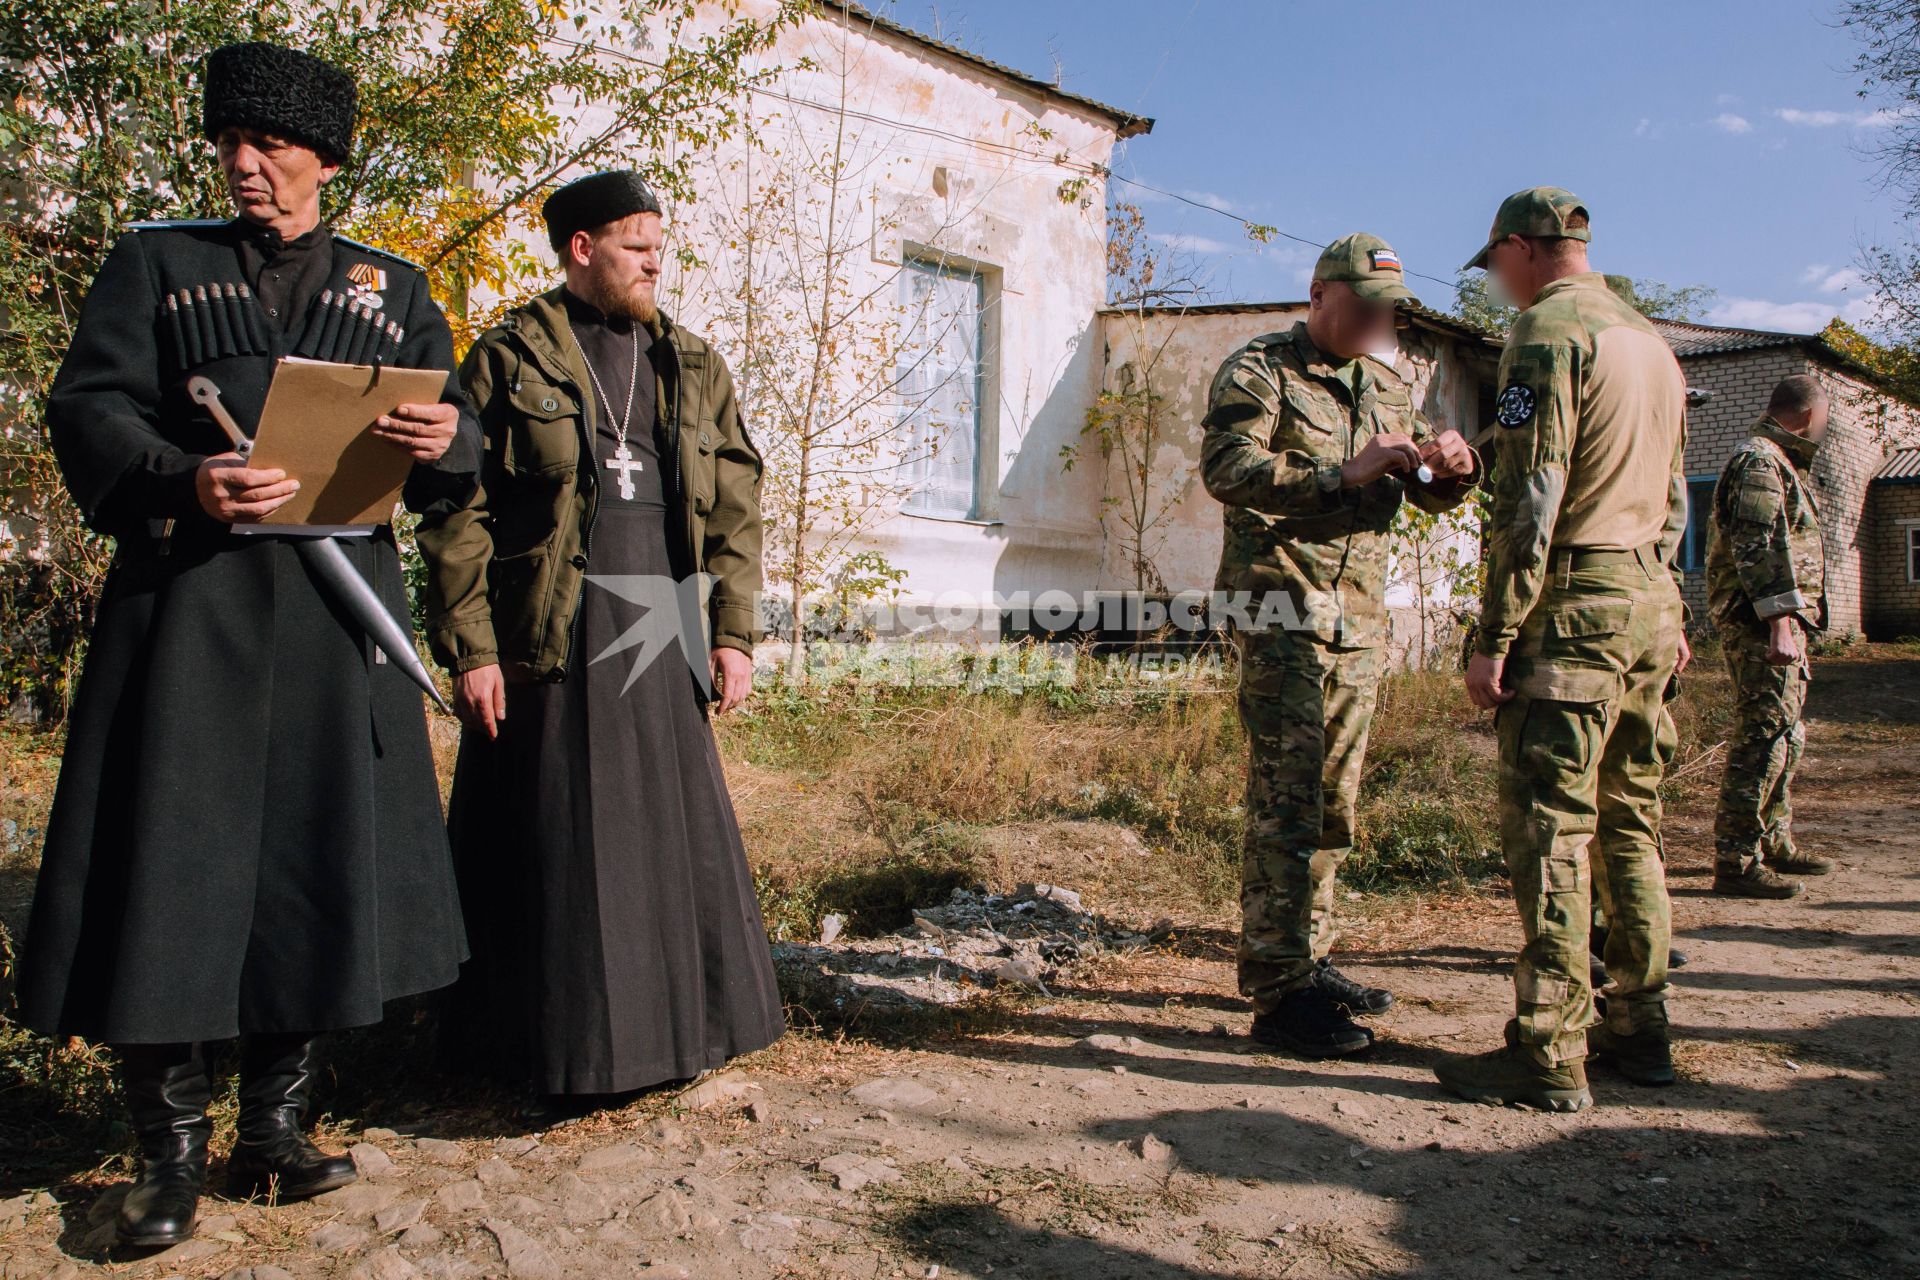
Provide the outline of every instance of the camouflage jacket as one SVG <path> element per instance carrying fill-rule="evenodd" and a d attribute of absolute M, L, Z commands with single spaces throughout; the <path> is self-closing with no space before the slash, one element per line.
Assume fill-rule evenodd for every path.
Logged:
<path fill-rule="evenodd" d="M 1302 321 L 1290 331 L 1259 336 L 1227 358 L 1213 378 L 1201 455 L 1202 478 L 1209 494 L 1224 504 L 1225 533 L 1217 584 L 1222 591 L 1284 592 L 1306 633 L 1320 641 L 1352 647 L 1376 646 L 1384 641 L 1388 531 L 1404 497 L 1433 512 L 1457 506 L 1475 482 L 1475 477 L 1411 487 L 1392 473 L 1357 489 L 1340 488 L 1340 467 L 1376 434 L 1397 431 L 1423 440 L 1433 434 L 1414 408 L 1410 389 L 1388 363 L 1362 356 L 1357 390 L 1333 361 L 1316 350 Z"/>
<path fill-rule="evenodd" d="M 1672 351 L 1647 320 L 1611 291 L 1599 273 L 1579 273 L 1547 284 L 1515 322 L 1501 356 L 1489 511 L 1486 573 L 1477 651 L 1502 659 L 1545 588 L 1551 553 L 1558 549 L 1636 550 L 1653 547 L 1661 563 L 1671 566 L 1686 524 L 1686 485 L 1683 465 L 1685 381 Z"/>
<path fill-rule="evenodd" d="M 1710 615 L 1718 625 L 1747 625 L 1793 614 L 1815 629 L 1824 626 L 1824 550 L 1816 505 L 1802 473 L 1811 463 L 1816 445 L 1782 428 L 1772 418 L 1761 418 L 1752 435 L 1729 459 L 1713 494 L 1706 573 Z"/>

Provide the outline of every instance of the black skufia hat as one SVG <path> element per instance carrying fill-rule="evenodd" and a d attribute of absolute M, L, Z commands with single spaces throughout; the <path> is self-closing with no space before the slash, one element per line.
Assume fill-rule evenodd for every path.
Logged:
<path fill-rule="evenodd" d="M 550 244 L 560 254 L 575 232 L 592 229 L 638 213 L 662 213 L 661 205 L 637 171 L 617 170 L 582 177 L 560 188 L 547 198 L 542 207 Z"/>
<path fill-rule="evenodd" d="M 284 137 L 312 148 L 331 164 L 344 163 L 350 152 L 357 99 L 356 83 L 348 73 L 308 53 L 264 42 L 225 45 L 209 54 L 205 68 L 202 125 L 205 138 L 215 141 L 222 130 L 236 126 Z"/>

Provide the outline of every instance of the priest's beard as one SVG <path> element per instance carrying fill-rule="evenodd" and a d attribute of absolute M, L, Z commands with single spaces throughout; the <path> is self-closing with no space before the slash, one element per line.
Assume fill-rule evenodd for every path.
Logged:
<path fill-rule="evenodd" d="M 603 274 L 590 272 L 585 282 L 586 288 L 583 298 L 610 318 L 644 324 L 653 322 L 658 316 L 654 282 L 640 279 L 620 280 Z"/>

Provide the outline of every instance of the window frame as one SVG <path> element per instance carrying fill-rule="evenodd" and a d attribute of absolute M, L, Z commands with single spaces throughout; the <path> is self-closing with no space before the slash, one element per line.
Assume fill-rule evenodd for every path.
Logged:
<path fill-rule="evenodd" d="M 971 284 L 974 293 L 973 384 L 971 391 L 971 411 L 973 458 L 966 510 L 917 508 L 912 503 L 922 486 L 913 487 L 901 502 L 900 514 L 917 518 L 974 523 L 996 523 L 988 508 L 998 504 L 989 502 L 986 466 L 990 447 L 985 398 L 988 386 L 990 269 L 981 264 L 928 252 L 907 252 L 901 260 L 901 283 L 904 288 L 914 271 Z M 898 421 L 903 425 L 924 407 L 902 404 Z"/>
<path fill-rule="evenodd" d="M 1720 477 L 1718 473 L 1701 473 L 1686 476 L 1688 514 L 1675 562 L 1682 573 L 1698 573 L 1705 570 L 1709 545 L 1713 495 Z M 1695 491 L 1704 487 L 1705 499 L 1696 513 Z"/>

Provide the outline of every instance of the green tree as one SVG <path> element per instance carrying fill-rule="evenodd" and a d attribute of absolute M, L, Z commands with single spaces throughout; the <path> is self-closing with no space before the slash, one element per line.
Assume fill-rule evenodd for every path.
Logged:
<path fill-rule="evenodd" d="M 1061 447 L 1062 470 L 1071 470 L 1089 443 L 1107 467 L 1101 517 L 1110 537 L 1117 538 L 1136 592 L 1161 594 L 1166 588 L 1155 559 L 1168 539 L 1168 525 L 1197 480 L 1198 439 L 1191 423 L 1182 422 L 1168 405 L 1159 363 L 1177 327 L 1154 323 L 1161 311 L 1179 312 L 1205 298 L 1205 286 L 1197 266 L 1154 239 L 1139 206 L 1113 199 L 1108 206 L 1107 266 L 1110 305 L 1126 336 L 1126 355 L 1086 413 L 1079 440 Z"/>
<path fill-rule="evenodd" d="M 1716 293 L 1713 288 L 1697 285 L 1675 287 L 1653 279 L 1632 279 L 1626 276 L 1609 274 L 1606 278 L 1611 288 L 1638 311 L 1650 318 L 1681 320 L 1698 319 Z M 1495 333 L 1506 333 L 1518 313 L 1517 309 L 1495 298 L 1486 273 L 1462 271 L 1457 277 L 1454 313 L 1470 323 Z"/>
<path fill-rule="evenodd" d="M 1853 67 L 1861 82 L 1860 98 L 1875 104 L 1873 140 L 1867 151 L 1878 167 L 1881 183 L 1906 204 L 1901 232 L 1886 242 L 1863 246 L 1857 264 L 1879 305 L 1873 326 L 1884 342 L 1875 345 L 1849 326 L 1828 327 L 1829 340 L 1890 380 L 1890 387 L 1909 399 L 1920 384 L 1914 370 L 1920 363 L 1920 249 L 1907 229 L 1920 209 L 1920 4 L 1914 0 L 1850 0 L 1840 6 L 1840 22 L 1860 43 Z"/>
<path fill-rule="evenodd" d="M 0 505 L 0 700 L 55 718 L 63 711 L 110 548 L 84 529 L 64 492 L 42 430 L 45 394 L 69 341 L 81 301 L 106 252 L 130 220 L 231 214 L 211 149 L 199 136 L 201 68 L 209 50 L 231 40 L 271 39 L 307 49 L 353 72 L 360 85 L 360 126 L 352 159 L 325 192 L 323 213 L 338 229 L 422 263 L 462 345 L 498 311 L 468 308 L 469 291 L 483 289 L 505 306 L 544 283 L 551 267 L 526 247 L 537 235 L 539 200 L 572 167 L 638 166 L 672 203 L 694 199 L 693 160 L 737 125 L 744 90 L 771 71 L 749 69 L 802 7 L 794 0 L 763 21 L 729 15 L 717 23 L 697 0 L 632 0 L 602 6 L 542 0 L 190 0 L 0 0 L 0 151 L 8 177 L 0 185 Z"/>

